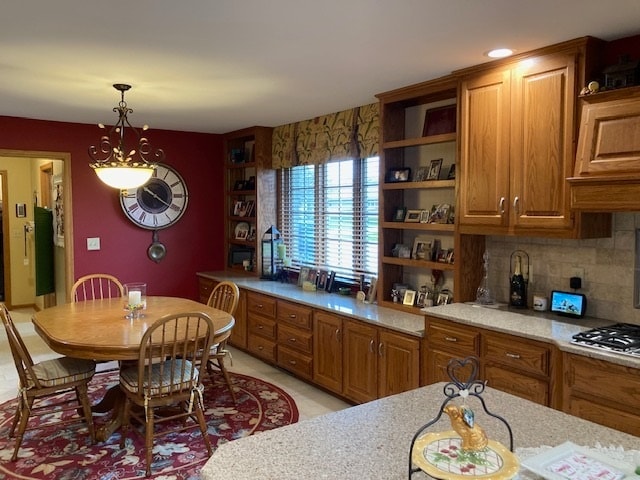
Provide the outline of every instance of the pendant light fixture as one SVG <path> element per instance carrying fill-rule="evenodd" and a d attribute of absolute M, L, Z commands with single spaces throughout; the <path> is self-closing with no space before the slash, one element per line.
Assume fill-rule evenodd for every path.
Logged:
<path fill-rule="evenodd" d="M 126 105 L 124 98 L 124 93 L 132 87 L 126 84 L 113 84 L 114 88 L 121 92 L 121 102 L 112 110 L 118 114 L 118 122 L 101 138 L 98 146 L 94 145 L 90 146 L 88 151 L 93 163 L 89 163 L 101 181 L 114 188 L 123 189 L 136 188 L 146 183 L 152 175 L 157 163 L 163 161 L 165 157 L 164 150 L 158 149 L 153 152 L 149 140 L 141 135 L 129 122 L 128 115 L 134 111 Z M 130 138 L 137 143 L 131 147 L 126 146 L 125 142 Z M 104 124 L 98 124 L 100 128 L 106 130 Z M 141 130 L 146 131 L 149 127 L 145 125 Z M 133 135 L 125 135 L 129 130 Z M 148 160 L 151 155 L 153 160 Z"/>

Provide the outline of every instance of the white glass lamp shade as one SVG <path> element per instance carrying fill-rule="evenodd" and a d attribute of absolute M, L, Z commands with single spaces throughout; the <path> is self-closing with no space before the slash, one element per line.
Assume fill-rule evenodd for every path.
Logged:
<path fill-rule="evenodd" d="M 146 183 L 152 176 L 154 168 L 150 167 L 96 167 L 95 171 L 100 180 L 111 187 L 121 189 L 127 189 L 136 188 Z"/>

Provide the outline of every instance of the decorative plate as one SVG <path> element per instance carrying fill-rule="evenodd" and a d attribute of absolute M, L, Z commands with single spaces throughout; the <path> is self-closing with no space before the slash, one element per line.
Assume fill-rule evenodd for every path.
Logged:
<path fill-rule="evenodd" d="M 454 431 L 444 431 L 424 434 L 418 438 L 414 444 L 411 461 L 423 471 L 434 478 L 446 480 L 468 480 L 472 479 L 495 480 L 508 480 L 513 478 L 519 470 L 519 462 L 516 456 L 499 442 L 490 440 L 487 448 L 481 451 L 462 451 L 461 446 L 461 437 Z"/>
<path fill-rule="evenodd" d="M 619 480 L 633 474 L 633 467 L 616 461 L 614 466 L 605 455 L 577 445 L 570 442 L 566 442 L 560 445 L 540 454 L 522 461 L 522 466 L 548 480 L 568 480 L 596 478 L 600 480 Z"/>

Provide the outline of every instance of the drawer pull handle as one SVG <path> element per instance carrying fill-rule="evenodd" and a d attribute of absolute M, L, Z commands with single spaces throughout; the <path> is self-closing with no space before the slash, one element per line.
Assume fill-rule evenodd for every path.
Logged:
<path fill-rule="evenodd" d="M 508 352 L 507 351 L 505 355 L 510 358 L 516 359 L 520 359 L 521 358 L 520 354 L 512 353 Z"/>
<path fill-rule="evenodd" d="M 262 309 L 263 308 L 263 304 L 259 304 L 258 303 L 257 308 Z"/>
<path fill-rule="evenodd" d="M 338 329 L 340 328 L 336 329 L 335 334 L 337 343 L 338 342 L 340 342 L 340 329 Z"/>
<path fill-rule="evenodd" d="M 370 340 L 369 349 L 371 353 L 374 353 L 374 347 L 375 343 L 373 339 Z"/>
<path fill-rule="evenodd" d="M 263 325 L 258 325 L 258 329 L 262 330 L 264 328 Z"/>
<path fill-rule="evenodd" d="M 295 366 L 297 363 L 295 360 L 290 360 L 289 362 L 290 364 Z"/>
<path fill-rule="evenodd" d="M 501 197 L 499 201 L 499 211 L 501 216 L 504 215 L 505 211 L 504 204 L 505 206 L 505 197 Z"/>
<path fill-rule="evenodd" d="M 446 336 L 444 337 L 446 341 L 451 342 L 456 342 L 459 340 L 455 337 L 452 337 Z"/>
<path fill-rule="evenodd" d="M 378 354 L 381 358 L 382 357 L 384 352 L 383 351 L 383 344 L 381 341 L 378 346 Z"/>
<path fill-rule="evenodd" d="M 258 345 L 258 350 L 262 351 L 264 348 L 261 344 L 259 347 Z"/>
<path fill-rule="evenodd" d="M 291 314 L 290 313 L 289 318 L 293 319 L 297 318 L 297 315 L 295 314 Z"/>
<path fill-rule="evenodd" d="M 296 342 L 296 338 L 291 338 L 290 337 L 289 342 L 294 343 Z"/>

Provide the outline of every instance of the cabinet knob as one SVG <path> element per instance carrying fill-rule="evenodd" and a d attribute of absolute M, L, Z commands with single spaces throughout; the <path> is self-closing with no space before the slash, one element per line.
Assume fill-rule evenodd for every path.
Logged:
<path fill-rule="evenodd" d="M 504 207 L 505 201 L 505 197 L 501 197 L 499 203 L 499 211 L 501 215 L 504 215 L 505 211 Z"/>
<path fill-rule="evenodd" d="M 505 355 L 510 358 L 516 359 L 520 359 L 521 358 L 520 354 L 507 352 L 506 351 Z"/>
<path fill-rule="evenodd" d="M 289 342 L 294 343 L 296 342 L 296 338 L 289 338 Z"/>
<path fill-rule="evenodd" d="M 262 351 L 264 348 L 262 345 L 259 345 L 258 348 L 258 350 Z"/>
<path fill-rule="evenodd" d="M 444 339 L 449 342 L 456 342 L 459 340 L 455 337 L 445 336 Z"/>
<path fill-rule="evenodd" d="M 258 325 L 258 329 L 262 330 L 264 328 L 263 325 Z"/>
<path fill-rule="evenodd" d="M 258 303 L 257 308 L 262 309 L 263 308 L 263 304 L 259 304 Z"/>
<path fill-rule="evenodd" d="M 295 314 L 291 314 L 290 313 L 289 318 L 293 319 L 297 318 L 297 315 Z"/>
<path fill-rule="evenodd" d="M 295 366 L 297 363 L 295 360 L 290 360 L 289 362 L 290 364 Z"/>

